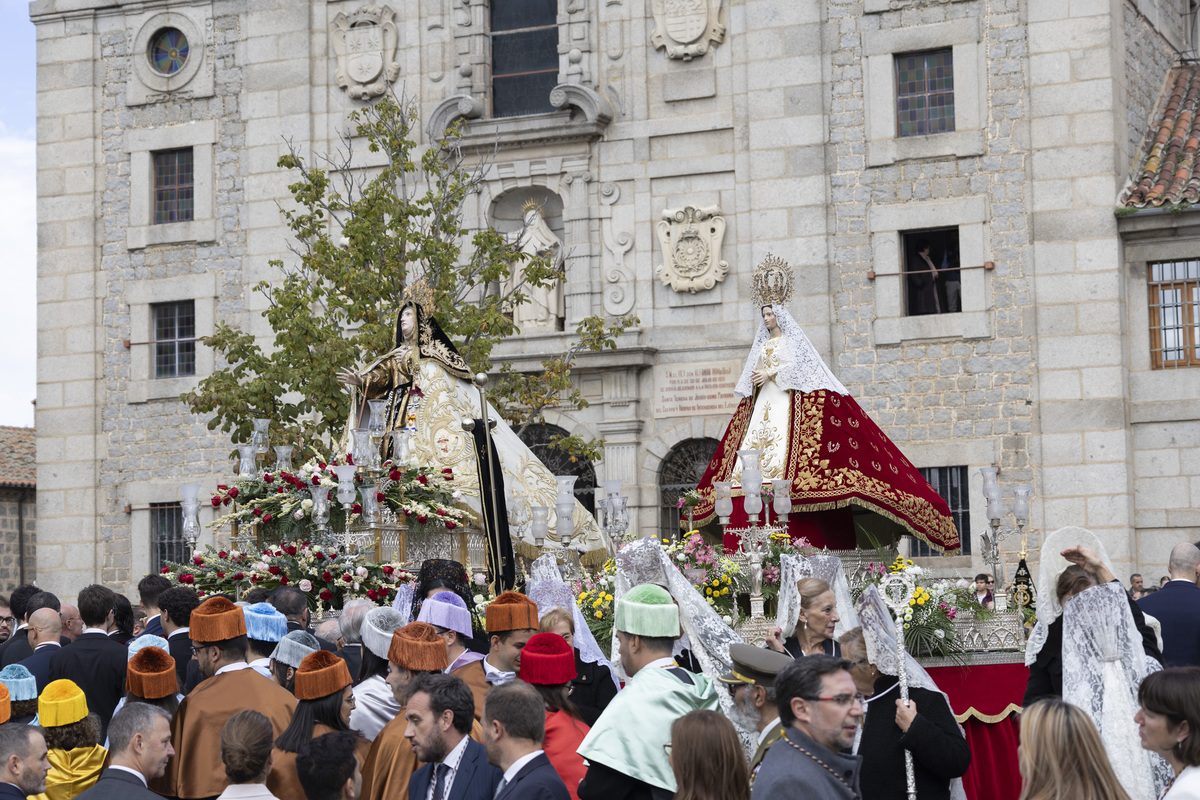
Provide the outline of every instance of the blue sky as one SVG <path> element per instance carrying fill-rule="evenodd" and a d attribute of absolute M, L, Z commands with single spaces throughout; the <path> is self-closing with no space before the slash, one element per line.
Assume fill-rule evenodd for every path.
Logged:
<path fill-rule="evenodd" d="M 0 242 L 4 248 L 3 289 L 0 293 L 0 396 L 0 425 L 33 425 L 32 401 L 36 393 L 36 246 L 35 215 L 36 193 L 34 161 L 35 151 L 35 28 L 29 19 L 28 4 L 25 0 L 0 0 L 0 73 L 6 77 L 0 93 Z"/>

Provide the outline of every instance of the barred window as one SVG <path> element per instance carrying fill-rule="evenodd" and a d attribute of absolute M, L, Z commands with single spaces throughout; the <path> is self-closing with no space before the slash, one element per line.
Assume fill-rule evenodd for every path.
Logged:
<path fill-rule="evenodd" d="M 1158 262 L 1149 264 L 1149 284 L 1150 330 L 1152 365 L 1154 369 L 1200 366 L 1200 259 Z"/>
<path fill-rule="evenodd" d="M 156 224 L 194 220 L 194 172 L 192 147 L 178 150 L 163 151 L 154 153 L 154 203 Z"/>
<path fill-rule="evenodd" d="M 953 50 L 946 49 L 932 52 L 896 55 L 895 60 L 897 103 L 897 136 L 904 137 L 955 131 L 954 107 Z"/>
<path fill-rule="evenodd" d="M 551 447 L 549 443 L 554 437 L 568 435 L 566 430 L 552 424 L 535 424 L 529 426 L 520 432 L 519 437 L 554 476 L 577 476 L 573 492 L 577 501 L 582 504 L 589 514 L 595 514 L 596 502 L 596 477 L 594 468 L 590 460 L 572 455 L 556 447 Z"/>
<path fill-rule="evenodd" d="M 559 62 L 558 49 L 557 0 L 492 0 L 490 7 L 490 22 L 492 57 L 492 117 L 519 116 L 552 112 L 557 109 L 549 103 L 549 95 L 558 81 Z"/>
<path fill-rule="evenodd" d="M 155 349 L 154 378 L 173 378 L 183 376 L 195 375 L 196 346 L 195 315 L 194 300 L 152 305 L 154 332 L 153 345 Z"/>
<path fill-rule="evenodd" d="M 659 486 L 660 494 L 660 535 L 671 539 L 678 538 L 681 532 L 680 521 L 686 517 L 686 511 L 677 507 L 678 502 L 685 492 L 697 487 L 719 445 L 718 440 L 711 438 L 692 438 L 678 443 L 664 458 L 660 468 Z"/>
<path fill-rule="evenodd" d="M 947 501 L 954 522 L 958 531 L 961 548 L 955 555 L 971 555 L 971 547 L 969 504 L 968 467 L 963 466 L 921 468 L 920 472 L 937 494 Z M 913 538 L 911 552 L 913 556 L 933 556 L 939 554 L 921 540 Z"/>
<path fill-rule="evenodd" d="M 182 535 L 183 517 L 181 504 L 177 502 L 170 503 L 150 503 L 150 516 L 151 572 L 156 573 L 168 562 L 181 563 L 191 556 L 187 551 L 187 544 Z"/>

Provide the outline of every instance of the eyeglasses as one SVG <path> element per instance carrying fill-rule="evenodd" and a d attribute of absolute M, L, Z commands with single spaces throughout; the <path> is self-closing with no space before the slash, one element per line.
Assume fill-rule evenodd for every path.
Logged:
<path fill-rule="evenodd" d="M 852 695 L 848 694 L 841 694 L 831 697 L 809 697 L 803 698 L 810 701 L 825 702 L 831 702 L 842 708 L 848 707 L 856 703 L 860 706 L 865 706 L 866 698 L 862 693 Z"/>
<path fill-rule="evenodd" d="M 16 618 L 13 616 L 7 616 L 5 617 L 0 617 L 0 624 L 4 624 L 10 626 L 10 627 L 16 622 Z"/>
<path fill-rule="evenodd" d="M 989 585 L 995 585 L 995 580 L 994 579 L 986 581 L 986 583 Z"/>

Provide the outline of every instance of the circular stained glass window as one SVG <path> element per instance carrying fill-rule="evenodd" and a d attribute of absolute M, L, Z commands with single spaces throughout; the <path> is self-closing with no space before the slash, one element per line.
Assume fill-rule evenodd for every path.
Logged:
<path fill-rule="evenodd" d="M 165 28 L 155 35 L 150 46 L 150 60 L 155 69 L 160 73 L 166 75 L 172 75 L 180 71 L 186 63 L 189 55 L 189 45 L 188 40 L 184 33 L 177 29 L 171 28 Z"/>

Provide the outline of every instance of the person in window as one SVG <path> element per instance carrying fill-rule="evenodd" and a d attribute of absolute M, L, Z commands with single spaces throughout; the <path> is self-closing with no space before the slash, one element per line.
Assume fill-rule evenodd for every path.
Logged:
<path fill-rule="evenodd" d="M 961 278 L 956 253 L 952 263 L 951 253 L 948 248 L 943 254 L 937 277 L 941 280 L 945 301 L 943 307 L 947 313 L 956 313 L 961 311 Z"/>
<path fill-rule="evenodd" d="M 910 309 L 911 315 L 938 314 L 942 312 L 937 283 L 937 267 L 931 257 L 931 246 L 928 239 L 919 239 L 915 246 L 916 257 L 908 264 L 908 282 Z"/>

